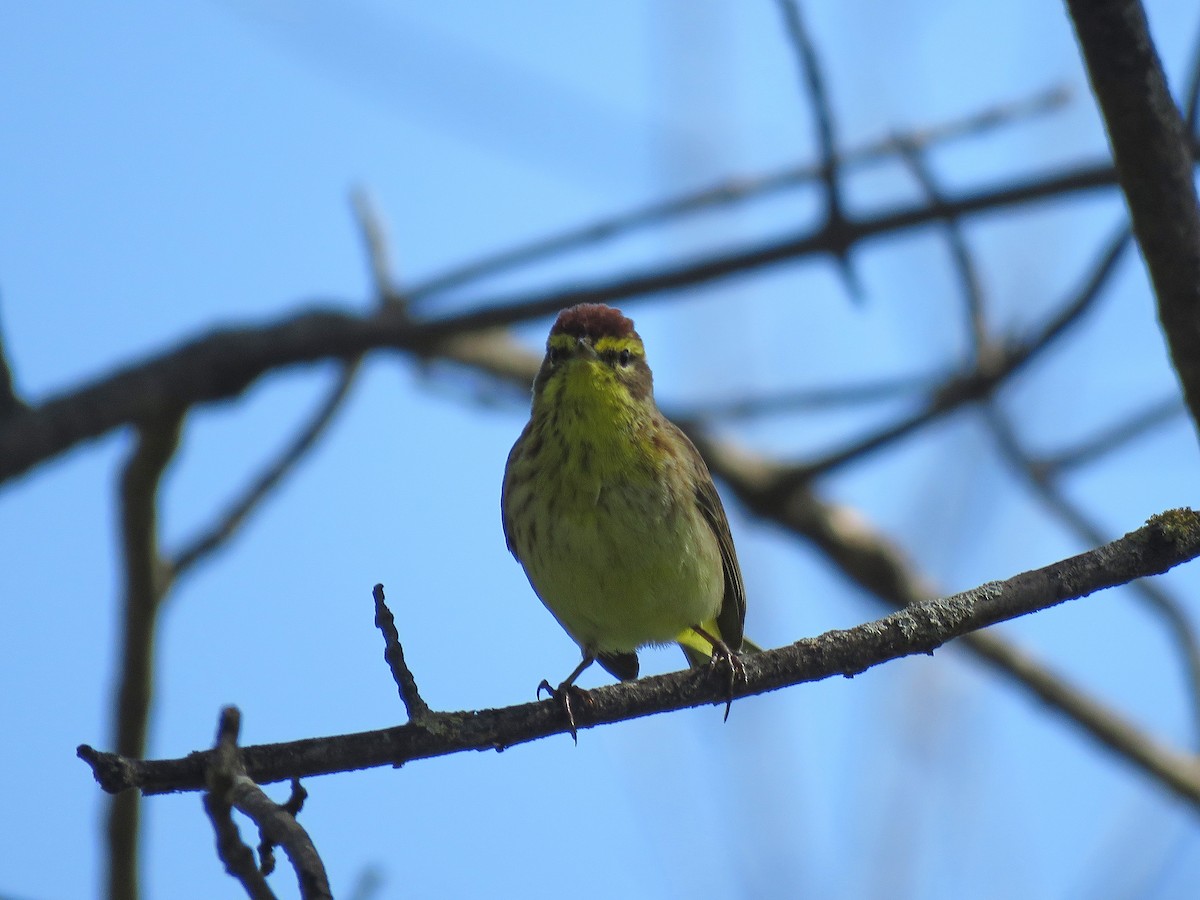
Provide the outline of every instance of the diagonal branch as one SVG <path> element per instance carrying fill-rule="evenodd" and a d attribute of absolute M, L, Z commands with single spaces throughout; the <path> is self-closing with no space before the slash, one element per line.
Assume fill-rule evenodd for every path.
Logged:
<path fill-rule="evenodd" d="M 882 619 L 745 658 L 745 679 L 735 684 L 735 696 L 748 696 L 839 675 L 854 676 L 873 666 L 908 655 L 931 652 L 948 641 L 978 629 L 1167 569 L 1200 555 L 1200 516 L 1190 510 L 1173 510 L 1151 520 L 1147 525 L 1104 547 L 947 598 L 909 606 Z M 552 700 L 499 709 L 435 714 L 448 726 L 434 730 L 411 724 L 380 731 L 243 748 L 246 772 L 259 783 L 375 766 L 392 765 L 471 749 L 504 748 L 568 730 L 560 703 Z M 691 670 L 588 691 L 575 716 L 578 727 L 589 727 L 684 708 L 723 703 L 729 684 L 716 670 Z M 104 789 L 112 793 L 138 787 L 144 794 L 201 789 L 211 751 L 194 753 L 183 759 L 147 761 L 106 754 L 84 745 L 77 750 Z M 1188 759 L 1145 738 L 1139 740 L 1145 756 L 1154 761 L 1157 776 L 1180 796 L 1200 809 L 1200 769 Z"/>
<path fill-rule="evenodd" d="M 275 895 L 267 884 L 266 877 L 273 868 L 272 846 L 283 846 L 295 871 L 302 900 L 330 900 L 332 896 L 325 867 L 310 837 L 294 818 L 305 795 L 298 782 L 293 779 L 293 801 L 281 806 L 273 802 L 245 772 L 237 742 L 240 725 L 240 711 L 235 707 L 225 707 L 221 713 L 216 744 L 209 756 L 206 768 L 206 791 L 203 803 L 215 830 L 218 854 L 229 874 L 240 882 L 254 900 L 274 900 Z M 259 848 L 264 861 L 261 867 L 255 863 L 253 852 L 243 843 L 231 814 L 234 807 L 252 820 L 263 837 Z"/>
<path fill-rule="evenodd" d="M 989 339 L 985 313 L 983 288 L 978 274 L 978 270 L 966 241 L 959 217 L 948 215 L 945 220 L 947 240 L 955 270 L 958 274 L 967 312 L 968 328 L 973 351 L 972 356 L 978 362 L 989 346 Z M 925 193 L 930 205 L 939 206 L 944 202 L 944 196 L 926 162 L 919 148 L 902 144 L 903 157 Z"/>
<path fill-rule="evenodd" d="M 1135 440 L 1181 416 L 1185 409 L 1179 396 L 1173 393 L 1138 413 L 1103 430 L 1078 444 L 1037 460 L 1039 471 L 1054 475 L 1085 466 L 1115 452 L 1125 445 Z"/>
<path fill-rule="evenodd" d="M 358 359 L 352 359 L 345 364 L 329 395 L 313 414 L 310 420 L 294 437 L 275 461 L 247 486 L 242 495 L 236 499 L 211 527 L 188 542 L 168 565 L 173 577 L 178 578 L 229 541 L 255 510 L 283 480 L 315 445 L 344 404 L 360 368 Z"/>
<path fill-rule="evenodd" d="M 839 158 L 834 130 L 834 116 L 816 48 L 804 24 L 800 11 L 798 0 L 777 0 L 789 41 L 792 45 L 811 104 L 818 141 L 820 178 L 824 186 L 826 206 L 823 230 L 830 240 L 832 253 L 851 294 L 856 297 L 861 296 L 861 287 L 851 265 L 849 253 L 854 241 L 841 239 L 848 231 L 841 186 Z"/>
<path fill-rule="evenodd" d="M 993 407 L 987 410 L 987 420 L 1000 451 L 1011 467 L 1025 478 L 1045 505 L 1087 544 L 1096 545 L 1106 540 L 1102 530 L 1070 501 L 1055 479 L 1050 468 L 1041 464 L 1024 449 L 1011 422 L 999 409 Z M 1185 686 L 1190 699 L 1192 726 L 1197 737 L 1194 744 L 1200 748 L 1200 644 L 1194 627 L 1182 605 L 1156 583 L 1140 581 L 1131 586 L 1135 597 L 1139 597 L 1165 626 L 1176 645 L 1183 664 Z"/>
<path fill-rule="evenodd" d="M 1150 36 L 1144 11 L 1137 0 L 1067 0 L 1092 87 L 1104 118 L 1122 190 L 1129 208 L 1133 229 L 1144 256 L 1157 297 L 1159 316 L 1195 427 L 1200 428 L 1200 220 L 1190 147 L 1180 112 L 1170 94 L 1162 67 Z"/>
<path fill-rule="evenodd" d="M 967 404 L 987 400 L 1013 375 L 1032 361 L 1073 326 L 1078 324 L 1099 298 L 1129 241 L 1128 229 L 1121 228 L 1110 240 L 1085 282 L 1049 320 L 1027 337 L 982 356 L 973 367 L 950 377 L 932 393 L 921 408 L 816 460 L 793 466 L 787 476 L 783 487 L 805 483 L 886 447 Z"/>
<path fill-rule="evenodd" d="M 408 290 L 407 295 L 413 301 L 444 292 L 456 287 L 561 254 L 581 249 L 638 229 L 663 224 L 677 218 L 765 196 L 821 179 L 822 167 L 818 164 L 806 164 L 759 176 L 739 176 L 696 192 L 646 206 L 528 244 L 501 251 L 433 277 Z M 912 146 L 929 147 L 965 137 L 981 135 L 993 129 L 1058 109 L 1068 101 L 1070 92 L 1059 86 L 1027 98 L 983 109 L 960 120 L 903 133 L 901 139 Z M 898 152 L 897 138 L 887 137 L 849 150 L 837 158 L 837 165 L 844 169 L 884 161 Z"/>
<path fill-rule="evenodd" d="M 773 394 L 726 401 L 714 400 L 688 408 L 674 407 L 672 417 L 675 421 L 699 422 L 733 421 L 773 415 L 828 409 L 839 409 L 861 406 L 932 393 L 948 377 L 944 374 L 927 374 L 923 375 L 897 375 L 849 384 L 788 390 Z"/>
<path fill-rule="evenodd" d="M 776 464 L 707 439 L 703 435 L 690 434 L 716 476 L 722 479 L 754 514 L 767 521 L 774 522 L 813 543 L 842 574 L 876 598 L 896 608 L 921 603 L 933 594 L 933 588 L 914 571 L 900 551 L 855 511 L 823 501 L 804 485 L 786 491 L 779 488 L 781 469 Z M 1120 714 L 1069 683 L 995 633 L 976 633 L 963 638 L 964 647 L 1010 677 L 1013 684 L 1028 690 L 1103 745 L 1152 776 L 1170 783 L 1178 776 L 1171 764 L 1165 769 L 1157 745 Z"/>

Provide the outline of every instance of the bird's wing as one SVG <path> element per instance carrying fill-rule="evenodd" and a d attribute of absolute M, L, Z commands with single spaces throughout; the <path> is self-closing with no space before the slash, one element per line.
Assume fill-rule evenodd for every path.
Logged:
<path fill-rule="evenodd" d="M 716 619 L 721 638 L 731 650 L 738 651 L 742 648 L 746 603 L 745 589 L 726 514 L 707 467 L 699 453 L 689 441 L 688 444 L 695 456 L 696 462 L 706 477 L 699 479 L 695 492 L 695 502 L 716 537 L 721 557 L 725 585 L 722 605 Z"/>

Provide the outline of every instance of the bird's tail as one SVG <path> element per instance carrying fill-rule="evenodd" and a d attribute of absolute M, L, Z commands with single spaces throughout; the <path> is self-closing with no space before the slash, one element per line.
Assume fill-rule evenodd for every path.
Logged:
<path fill-rule="evenodd" d="M 683 651 L 691 667 L 696 668 L 708 664 L 712 657 L 714 648 L 710 640 L 696 630 L 689 628 L 676 639 L 680 647 Z M 736 652 L 747 654 L 753 654 L 762 652 L 762 648 L 748 638 L 743 638 L 741 646 Z M 712 620 L 699 626 L 704 632 L 717 638 L 721 637 L 716 621 Z"/>

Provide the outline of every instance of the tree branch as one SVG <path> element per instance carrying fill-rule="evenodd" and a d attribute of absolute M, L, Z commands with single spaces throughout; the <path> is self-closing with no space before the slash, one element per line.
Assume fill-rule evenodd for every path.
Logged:
<path fill-rule="evenodd" d="M 332 896 L 324 864 L 306 831 L 296 821 L 295 815 L 304 795 L 297 783 L 293 781 L 293 797 L 297 800 L 281 806 L 275 803 L 246 775 L 237 742 L 240 725 L 240 713 L 236 707 L 226 707 L 221 714 L 216 745 L 207 760 L 204 806 L 214 826 L 218 853 L 229 874 L 241 882 L 248 895 L 256 900 L 274 900 L 275 896 L 267 884 L 266 877 L 273 867 L 272 846 L 282 846 L 294 868 L 303 900 L 331 900 Z M 234 807 L 253 821 L 262 835 L 262 867 L 256 866 L 253 854 L 243 842 L 230 813 Z"/>
<path fill-rule="evenodd" d="M 231 539 L 254 511 L 315 445 L 344 404 L 360 368 L 358 358 L 345 363 L 337 379 L 324 402 L 315 410 L 307 424 L 297 433 L 275 461 L 266 467 L 261 474 L 247 485 L 242 495 L 236 499 L 212 526 L 185 544 L 183 549 L 167 564 L 173 578 L 178 578 L 217 550 Z"/>
<path fill-rule="evenodd" d="M 154 418 L 172 409 L 236 397 L 269 371 L 331 359 L 351 359 L 373 350 L 390 349 L 432 356 L 450 337 L 528 320 L 580 302 L 610 302 L 668 292 L 683 296 L 682 289 L 833 249 L 820 229 L 615 280 L 560 288 L 508 298 L 487 298 L 470 305 L 475 311 L 415 323 L 395 305 L 362 314 L 319 308 L 261 326 L 218 330 L 126 367 L 0 421 L 0 484 L 76 446 L 125 425 Z M 1109 166 L 1079 168 L 948 199 L 937 209 L 923 203 L 856 219 L 851 225 L 856 241 L 930 224 L 945 218 L 993 211 L 1111 185 L 1115 177 Z"/>
<path fill-rule="evenodd" d="M 823 229 L 832 246 L 831 252 L 837 262 L 841 274 L 852 296 L 859 299 L 863 290 L 852 267 L 849 252 L 854 242 L 842 238 L 848 234 L 847 221 L 841 187 L 840 162 L 835 135 L 834 116 L 816 47 L 805 27 L 800 11 L 798 0 L 776 0 L 784 22 L 785 32 L 791 44 L 812 109 L 819 150 L 819 170 L 824 189 L 826 208 Z"/>
<path fill-rule="evenodd" d="M 415 679 L 407 665 L 392 613 L 386 604 L 383 584 L 376 584 L 373 590 L 373 597 L 375 605 L 375 623 L 383 635 L 385 642 L 385 657 L 410 721 L 419 724 L 425 724 L 430 719 L 431 710 L 420 694 Z"/>
<path fill-rule="evenodd" d="M 17 411 L 27 409 L 26 405 L 17 394 L 13 376 L 5 345 L 3 330 L 0 327 L 0 419 L 6 418 Z"/>
<path fill-rule="evenodd" d="M 1169 93 L 1165 75 L 1150 37 L 1144 11 L 1137 0 L 1067 0 L 1092 87 L 1104 118 L 1122 190 L 1129 207 L 1133 229 L 1143 253 L 1158 300 L 1159 316 L 1195 427 L 1200 429 L 1200 213 L 1194 181 L 1191 149 L 1178 108 Z"/>
<path fill-rule="evenodd" d="M 184 412 L 180 411 L 138 426 L 137 441 L 121 475 L 119 498 L 123 551 L 124 601 L 118 687 L 113 715 L 114 742 L 120 753 L 140 757 L 145 751 L 152 690 L 154 639 L 161 600 L 170 587 L 170 576 L 158 551 L 158 492 L 163 474 L 178 446 Z M 139 894 L 138 851 L 140 808 L 138 795 L 132 794 L 114 798 L 107 815 L 108 866 L 107 888 L 109 900 L 135 900 Z"/>
<path fill-rule="evenodd" d="M 1001 411 L 993 407 L 988 410 L 987 420 L 1000 452 L 1014 470 L 1025 479 L 1048 509 L 1077 534 L 1086 545 L 1098 545 L 1106 540 L 1102 530 L 1071 502 L 1056 481 L 1050 467 L 1041 464 L 1024 450 L 1012 424 Z M 1140 581 L 1131 586 L 1135 597 L 1139 597 L 1163 624 L 1178 648 L 1182 664 L 1185 687 L 1190 700 L 1192 727 L 1194 736 L 1193 746 L 1200 749 L 1200 641 L 1183 605 L 1156 583 Z"/>
<path fill-rule="evenodd" d="M 822 178 L 822 165 L 804 164 L 768 174 L 737 176 L 702 190 L 636 209 L 524 245 L 506 249 L 428 279 L 405 293 L 413 302 L 489 276 L 584 247 L 642 228 L 664 224 L 676 218 L 765 196 Z M 917 147 L 930 147 L 965 137 L 981 135 L 992 129 L 1046 113 L 1061 107 L 1070 97 L 1066 88 L 1051 88 L 1029 98 L 997 105 L 958 120 L 926 128 L 902 132 L 899 138 L 886 137 L 849 150 L 837 157 L 836 164 L 843 169 L 881 162 L 898 153 L 898 139 Z"/>
<path fill-rule="evenodd" d="M 1200 555 L 1200 515 L 1185 509 L 1166 512 L 1117 541 L 1078 556 L 950 597 L 909 606 L 882 619 L 744 658 L 745 678 L 734 685 L 735 697 L 748 696 L 839 675 L 850 677 L 881 663 L 909 655 L 930 653 L 955 637 L 1140 577 L 1157 574 Z M 243 748 L 246 771 L 259 783 L 405 762 L 467 750 L 500 749 L 569 730 L 559 703 L 550 700 L 499 709 L 460 713 L 434 713 L 444 727 L 429 729 L 413 724 L 378 731 Z M 590 690 L 575 712 L 577 727 L 584 728 L 684 708 L 723 703 L 729 685 L 718 671 L 705 669 L 671 674 Z M 194 753 L 183 759 L 144 761 L 101 752 L 82 744 L 78 750 L 105 791 L 116 792 L 136 788 L 147 794 L 201 789 L 211 751 Z M 1165 768 L 1158 776 L 1179 795 L 1200 809 L 1200 769 L 1188 759 L 1156 746 L 1154 754 Z"/>

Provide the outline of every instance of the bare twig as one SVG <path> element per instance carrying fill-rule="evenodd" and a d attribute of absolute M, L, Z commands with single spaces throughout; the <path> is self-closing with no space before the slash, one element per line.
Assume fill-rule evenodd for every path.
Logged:
<path fill-rule="evenodd" d="M 1184 414 L 1186 410 L 1178 394 L 1172 394 L 1138 413 L 1105 429 L 1076 445 L 1032 461 L 1039 471 L 1049 476 L 1057 476 L 1074 469 L 1080 468 L 1115 452 L 1125 445 L 1138 439 Z"/>
<path fill-rule="evenodd" d="M 331 900 L 332 896 L 324 865 L 306 831 L 300 826 L 295 817 L 307 795 L 296 779 L 292 779 L 292 793 L 285 805 L 276 805 L 246 773 L 241 752 L 237 744 L 241 713 L 233 706 L 222 709 L 216 748 L 206 756 L 204 804 L 216 832 L 218 853 L 230 875 L 238 879 L 251 897 L 267 900 L 274 897 L 264 877 L 273 869 L 273 846 L 283 847 L 296 873 L 303 900 Z M 262 868 L 255 864 L 254 855 L 243 842 L 231 815 L 231 808 L 235 808 L 255 822 L 261 837 L 260 850 L 263 860 Z"/>
<path fill-rule="evenodd" d="M 378 303 L 383 306 L 404 307 L 405 301 L 402 293 L 397 289 L 392 265 L 387 226 L 370 192 L 362 188 L 354 190 L 351 195 L 352 207 L 362 235 Z"/>
<path fill-rule="evenodd" d="M 278 806 L 278 812 L 290 816 L 293 820 L 297 818 L 308 796 L 307 792 L 298 779 L 292 779 L 291 786 L 291 791 L 287 800 Z M 260 834 L 260 842 L 257 848 L 260 860 L 260 869 L 263 874 L 269 876 L 274 871 L 275 865 L 274 849 L 277 844 L 264 829 Z"/>
<path fill-rule="evenodd" d="M 358 359 L 352 359 L 344 364 L 337 380 L 324 401 L 314 412 L 307 424 L 297 433 L 277 458 L 247 485 L 242 495 L 233 502 L 212 526 L 185 544 L 168 566 L 176 579 L 226 544 L 259 506 L 317 443 L 347 399 L 360 367 Z"/>
<path fill-rule="evenodd" d="M 207 790 L 203 798 L 204 807 L 214 827 L 217 852 L 228 874 L 240 882 L 248 895 L 255 900 L 275 900 L 275 895 L 267 883 L 265 873 L 259 870 L 253 853 L 241 838 L 239 830 L 232 817 L 232 795 L 238 779 L 244 777 L 237 744 L 240 721 L 240 715 L 236 707 L 226 707 L 221 713 L 216 744 L 206 771 Z"/>
<path fill-rule="evenodd" d="M 139 424 L 134 448 L 123 469 L 119 492 L 124 588 L 118 685 L 113 712 L 114 743 L 121 753 L 137 756 L 145 752 L 152 692 L 154 641 L 160 604 L 170 585 L 170 576 L 158 551 L 158 491 L 164 473 L 178 446 L 184 412 L 179 412 Z M 108 866 L 106 895 L 112 900 L 135 900 L 139 893 L 138 872 L 140 804 L 136 794 L 114 798 L 107 815 Z"/>
<path fill-rule="evenodd" d="M 1132 224 L 1147 265 L 1158 302 L 1159 316 L 1195 427 L 1200 429 L 1200 213 L 1194 179 L 1192 149 L 1151 39 L 1143 9 L 1137 0 L 1067 0 L 1091 84 L 1105 121 L 1120 182 L 1130 211 Z"/>
<path fill-rule="evenodd" d="M 850 253 L 854 241 L 842 239 L 849 234 L 840 183 L 840 170 L 834 126 L 834 117 L 816 48 L 805 27 L 797 0 L 776 0 L 784 22 L 785 30 L 801 72 L 801 76 L 812 106 L 814 123 L 818 139 L 820 178 L 824 186 L 826 204 L 824 232 L 829 239 L 833 256 L 852 296 L 861 300 L 862 289 L 851 264 Z"/>
<path fill-rule="evenodd" d="M 734 685 L 735 696 L 747 696 L 837 675 L 851 676 L 889 660 L 916 653 L 929 653 L 954 637 L 1140 577 L 1158 573 L 1200 555 L 1200 516 L 1189 510 L 1174 510 L 1154 518 L 1145 526 L 1108 545 L 1048 566 L 936 601 L 912 605 L 879 620 L 744 658 L 745 678 Z M 452 726 L 435 733 L 414 724 L 378 731 L 242 749 L 246 771 L 262 782 L 406 762 L 470 749 L 503 748 L 569 730 L 559 703 L 551 700 L 502 709 L 442 714 Z M 690 670 L 587 691 L 589 702 L 576 711 L 576 724 L 581 728 L 699 705 L 723 705 L 730 686 L 718 671 Z M 143 761 L 102 753 L 85 745 L 77 750 L 106 791 L 137 789 L 147 793 L 200 789 L 210 752 L 194 753 L 182 759 Z M 1140 735 L 1144 756 L 1155 759 L 1155 777 L 1200 809 L 1200 766 Z"/>
<path fill-rule="evenodd" d="M 1200 111 L 1200 36 L 1193 43 L 1193 56 L 1186 94 L 1186 101 L 1183 107 L 1184 111 L 1184 119 L 1188 137 L 1194 141 L 1196 136 L 1197 118 Z"/>
<path fill-rule="evenodd" d="M 1121 228 L 1109 242 L 1084 284 L 1048 321 L 1025 338 L 987 353 L 970 369 L 952 376 L 928 398 L 923 407 L 878 430 L 816 460 L 793 466 L 787 478 L 789 485 L 805 483 L 888 446 L 960 407 L 990 398 L 998 387 L 1040 354 L 1072 326 L 1078 323 L 1097 301 L 1129 241 L 1128 229 Z"/>
<path fill-rule="evenodd" d="M 283 848 L 297 876 L 301 897 L 307 900 L 328 900 L 332 895 L 324 865 L 309 835 L 286 808 L 273 802 L 249 776 L 242 775 L 234 782 L 231 797 L 234 807 L 254 821 L 262 835 L 263 845 L 279 846 Z"/>
<path fill-rule="evenodd" d="M 821 164 L 805 164 L 762 176 L 741 176 L 694 193 L 644 207 L 529 244 L 500 252 L 431 278 L 407 292 L 410 299 L 417 300 L 493 275 L 558 254 L 580 249 L 637 229 L 661 224 L 675 218 L 760 197 L 820 179 L 822 174 Z M 1027 98 L 994 106 L 962 119 L 928 128 L 904 132 L 903 139 L 912 146 L 928 147 L 964 137 L 981 135 L 987 131 L 1059 109 L 1069 100 L 1070 92 L 1066 87 L 1056 87 Z M 838 157 L 837 163 L 842 169 L 880 162 L 898 153 L 895 137 L 886 137 L 853 149 Z"/>
<path fill-rule="evenodd" d="M 98 437 L 118 427 L 161 414 L 162 410 L 234 397 L 267 372 L 326 359 L 351 359 L 373 350 L 387 348 L 434 356 L 449 338 L 550 314 L 578 302 L 610 302 L 669 291 L 682 298 L 684 288 L 828 250 L 819 233 L 807 233 L 620 279 L 511 298 L 481 299 L 472 311 L 417 323 L 389 307 L 365 316 L 331 309 L 312 310 L 257 327 L 217 331 L 103 377 L 0 422 L 0 483 L 81 443 Z M 960 216 L 995 210 L 1111 185 L 1115 176 L 1108 166 L 1077 168 L 1049 176 L 947 199 L 941 212 L 921 204 L 854 220 L 856 241 L 924 225 L 951 215 Z"/>
<path fill-rule="evenodd" d="M 402 648 L 392 614 L 386 605 L 383 584 L 376 584 L 373 590 L 375 606 L 375 623 L 385 638 L 385 657 L 411 722 L 422 724 L 428 722 L 432 713 L 429 707 L 420 695 L 415 679 L 407 666 Z"/>
<path fill-rule="evenodd" d="M 17 395 L 12 372 L 5 345 L 3 329 L 0 327 L 0 419 L 10 416 L 16 411 L 26 409 L 26 405 Z"/>
<path fill-rule="evenodd" d="M 978 271 L 962 230 L 958 216 L 946 216 L 945 221 L 945 230 L 954 268 L 958 275 L 967 313 L 968 332 L 971 340 L 972 358 L 977 362 L 988 350 L 989 334 L 986 322 L 983 288 L 978 275 Z M 903 157 L 925 193 L 931 205 L 938 206 L 944 202 L 943 195 L 919 148 L 901 143 Z"/>
<path fill-rule="evenodd" d="M 672 420 L 693 422 L 732 421 L 786 413 L 827 409 L 839 409 L 891 401 L 900 398 L 929 393 L 946 380 L 946 375 L 904 375 L 846 385 L 799 389 L 768 396 L 726 401 L 714 401 L 692 408 L 672 408 Z"/>

